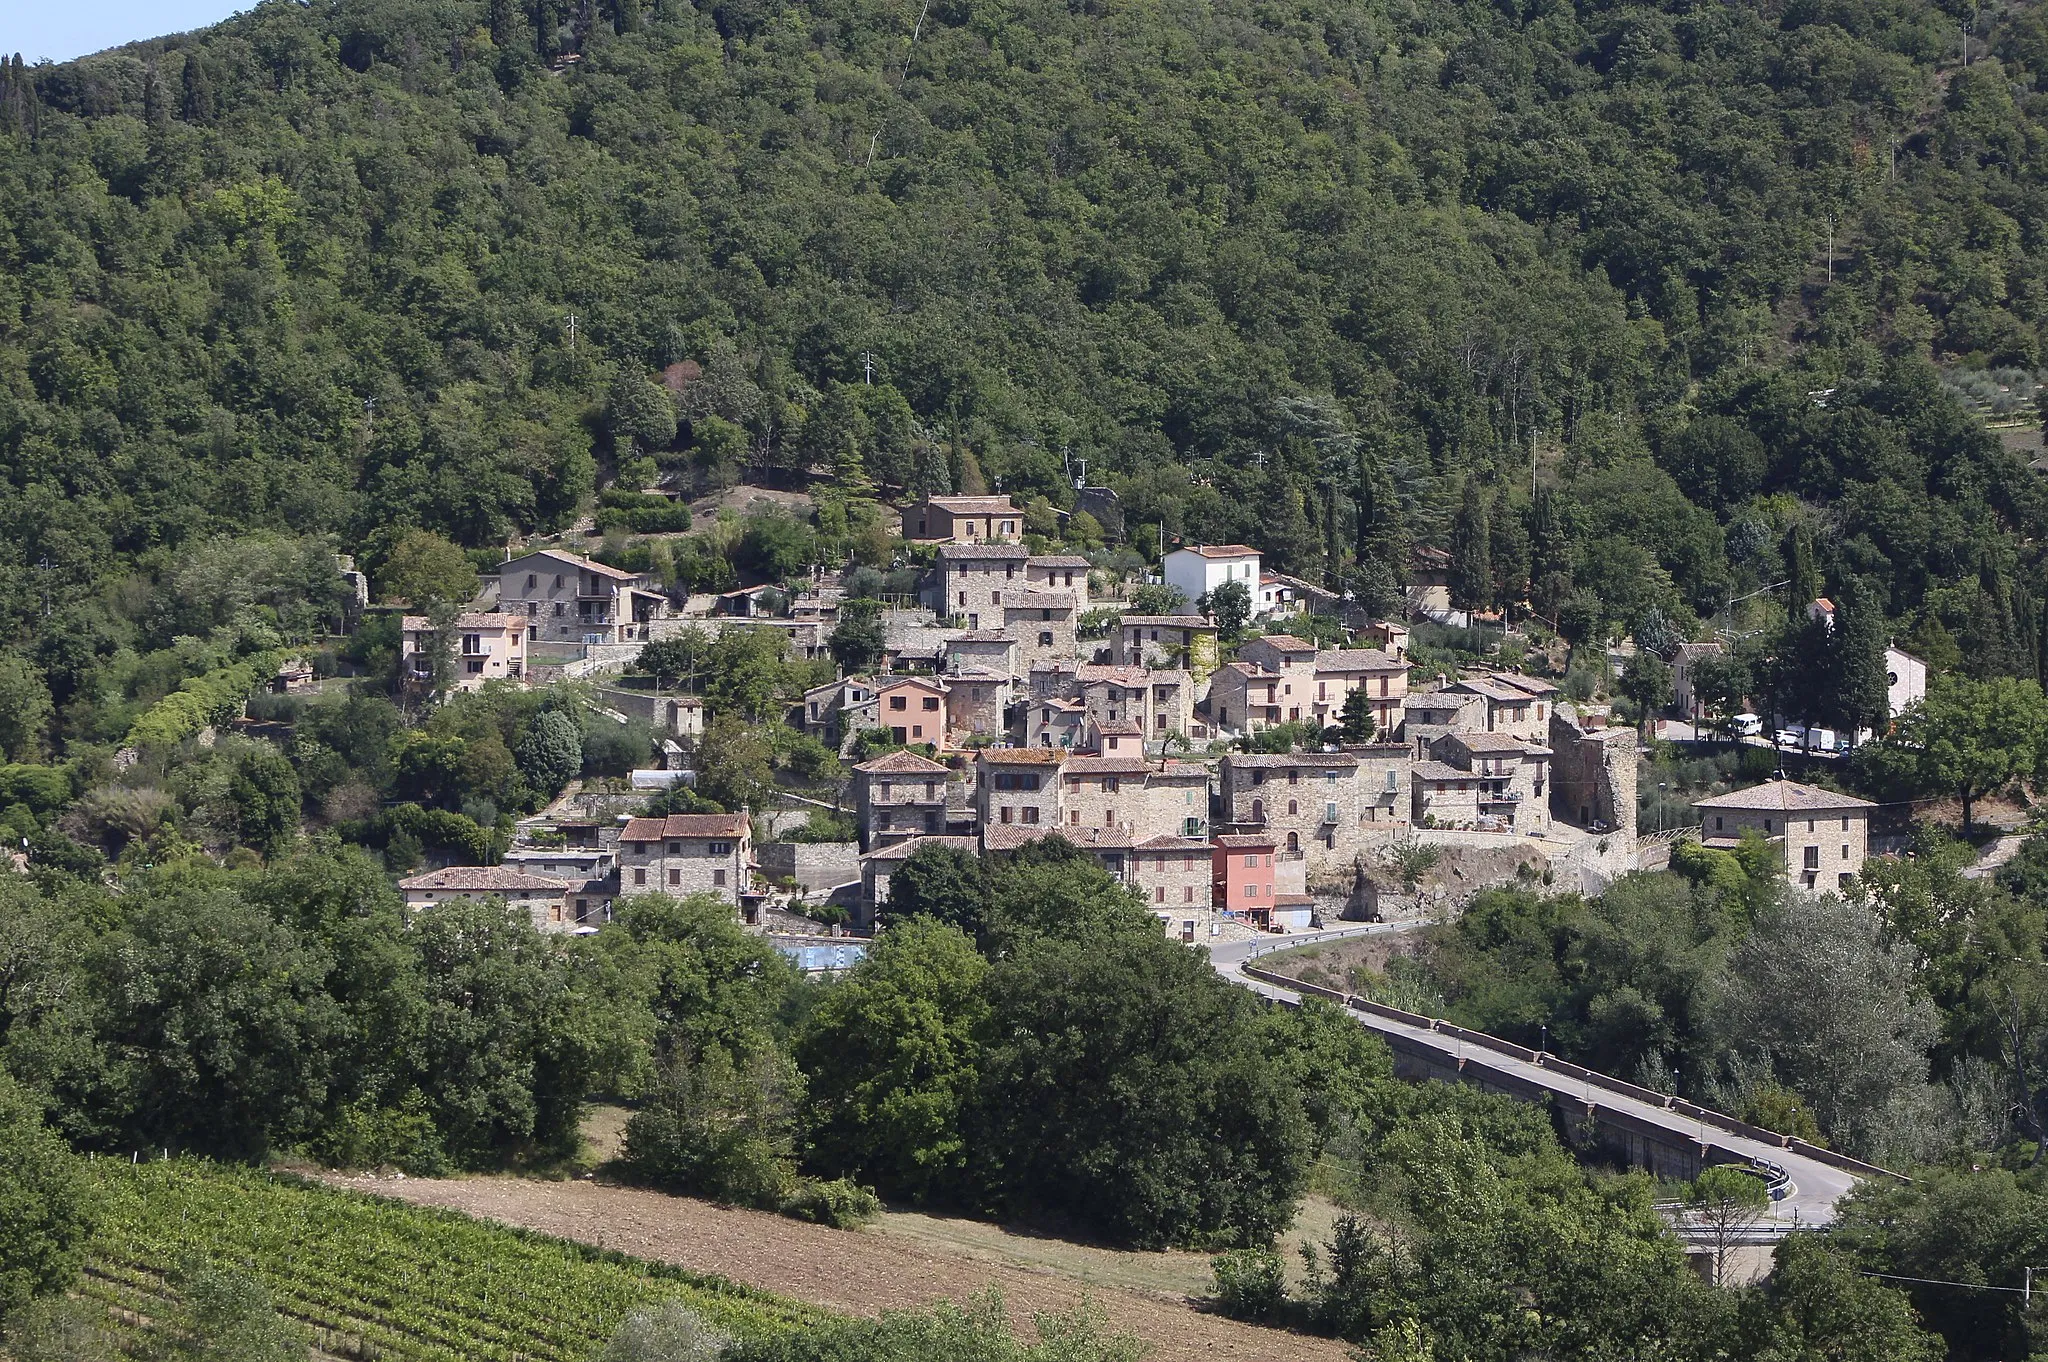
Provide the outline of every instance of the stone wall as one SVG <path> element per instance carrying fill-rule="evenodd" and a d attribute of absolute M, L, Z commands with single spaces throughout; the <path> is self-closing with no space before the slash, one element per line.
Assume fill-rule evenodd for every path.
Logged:
<path fill-rule="evenodd" d="M 1594 822 L 1605 823 L 1606 830 L 1632 857 L 1636 831 L 1637 787 L 1636 737 L 1631 729 L 1589 725 L 1563 705 L 1554 710 L 1549 721 L 1549 744 L 1553 751 L 1552 813 L 1561 820 L 1589 830 Z"/>
<path fill-rule="evenodd" d="M 855 843 L 794 843 L 772 842 L 760 845 L 757 850 L 760 872 L 764 878 L 775 881 L 793 880 L 805 891 L 816 891 L 858 881 L 861 877 L 859 850 Z"/>

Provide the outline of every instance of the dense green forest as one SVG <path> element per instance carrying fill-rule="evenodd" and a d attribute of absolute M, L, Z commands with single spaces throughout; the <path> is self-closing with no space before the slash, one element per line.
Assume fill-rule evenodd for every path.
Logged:
<path fill-rule="evenodd" d="M 1491 580 L 1477 591 L 1592 628 L 1637 628 L 1653 608 L 1682 632 L 1729 596 L 1777 579 L 1805 541 L 1822 589 L 1867 578 L 1890 621 L 1981 671 L 2039 672 L 2044 502 L 2031 473 L 1954 400 L 1956 374 L 2024 405 L 2048 320 L 2040 167 L 2048 22 L 2035 7 L 1868 3 L 1638 6 L 1357 3 L 1169 5 L 680 3 L 267 3 L 218 27 L 53 67 L 9 65 L 0 96 L 0 629 L 12 642 L 0 707 L 31 740 L 108 737 L 75 698 L 149 696 L 134 663 L 176 640 L 332 592 L 293 565 L 324 535 L 380 573 L 412 527 L 480 551 L 569 522 L 599 483 L 671 470 L 688 486 L 834 475 L 803 557 L 880 556 L 872 493 L 985 486 L 1065 505 L 1070 457 L 1120 492 L 1131 541 L 1255 539 L 1278 565 L 1384 600 L 1416 540 L 1445 544 L 1459 500 L 1492 508 Z"/>

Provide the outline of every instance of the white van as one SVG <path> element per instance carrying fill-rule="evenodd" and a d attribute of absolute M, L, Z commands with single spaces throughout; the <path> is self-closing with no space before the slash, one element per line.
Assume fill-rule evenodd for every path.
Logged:
<path fill-rule="evenodd" d="M 1759 715 L 1744 712 L 1734 715 L 1729 722 L 1730 729 L 1737 736 L 1747 738 L 1761 735 L 1762 730 L 1762 721 Z"/>
<path fill-rule="evenodd" d="M 1812 728 L 1806 731 L 1806 750 L 1810 752 L 1827 753 L 1836 752 L 1841 746 L 1839 736 L 1834 730 L 1823 728 Z"/>

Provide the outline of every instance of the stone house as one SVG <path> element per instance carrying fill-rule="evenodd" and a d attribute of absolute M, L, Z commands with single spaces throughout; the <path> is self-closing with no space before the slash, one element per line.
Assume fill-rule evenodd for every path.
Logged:
<path fill-rule="evenodd" d="M 863 930 L 872 928 L 880 911 L 889 906 L 891 881 L 896 870 L 920 848 L 927 845 L 945 846 L 977 856 L 981 850 L 979 840 L 971 836 L 942 835 L 916 837 L 891 843 L 862 855 L 860 859 L 861 888 L 852 925 Z"/>
<path fill-rule="evenodd" d="M 1478 777 L 1475 789 L 1476 821 L 1480 829 L 1539 834 L 1549 830 L 1548 801 L 1551 749 L 1506 733 L 1449 733 L 1438 739 L 1431 749 L 1436 761 Z M 1462 784 L 1453 792 L 1462 806 Z"/>
<path fill-rule="evenodd" d="M 452 627 L 453 658 L 449 680 L 454 691 L 475 691 L 491 680 L 523 681 L 526 675 L 528 638 L 524 618 L 501 612 L 481 613 L 457 614 Z M 409 686 L 430 687 L 433 677 L 435 631 L 429 618 L 409 615 L 401 619 L 401 668 Z"/>
<path fill-rule="evenodd" d="M 559 550 L 539 550 L 504 562 L 498 572 L 498 608 L 501 613 L 525 619 L 528 642 L 617 644 L 651 637 L 649 623 L 667 617 L 669 602 L 648 574 L 630 572 Z"/>
<path fill-rule="evenodd" d="M 1365 825 L 1410 822 L 1412 806 L 1410 773 L 1415 760 L 1414 754 L 1404 742 L 1345 745 L 1344 752 L 1357 759 L 1358 812 Z"/>
<path fill-rule="evenodd" d="M 1746 831 L 1760 835 L 1781 849 L 1787 879 L 1796 892 L 1814 895 L 1850 888 L 1868 853 L 1868 817 L 1875 804 L 1858 798 L 1787 780 L 1774 780 L 1752 787 L 1696 801 L 1693 806 L 1701 812 L 1705 846 L 1732 850 Z"/>
<path fill-rule="evenodd" d="M 878 726 L 888 730 L 896 743 L 931 743 L 935 749 L 945 747 L 950 728 L 947 707 L 949 687 L 942 679 L 919 676 L 878 678 L 876 685 Z"/>
<path fill-rule="evenodd" d="M 1193 721 L 1192 678 L 1182 670 L 1155 670 L 1134 666 L 1081 664 L 1076 672 L 1082 703 L 1089 719 L 1097 724 L 1125 720 L 1135 723 L 1146 741 L 1157 743 L 1174 734 L 1188 735 Z"/>
<path fill-rule="evenodd" d="M 1123 755 L 1085 755 L 1070 757 L 1062 767 L 1064 827 L 1071 837 L 1081 830 L 1120 829 L 1130 834 L 1140 831 L 1134 821 L 1145 816 L 1144 787 L 1150 767 L 1140 754 Z M 1164 829 L 1142 828 L 1144 836 L 1156 835 Z"/>
<path fill-rule="evenodd" d="M 1560 692 L 1557 686 L 1545 680 L 1515 673 L 1497 673 L 1459 680 L 1443 688 L 1448 692 L 1477 695 L 1486 701 L 1484 731 L 1506 733 L 1538 743 L 1542 743 L 1548 732 L 1548 719 Z"/>
<path fill-rule="evenodd" d="M 1207 911 L 1211 906 L 1214 880 L 1213 849 L 1204 839 L 1164 835 L 1143 840 L 1134 845 L 1126 878 L 1153 911 L 1168 914 L 1174 911 Z"/>
<path fill-rule="evenodd" d="M 1187 671 L 1198 688 L 1212 676 L 1218 664 L 1218 630 L 1214 623 L 1200 616 L 1149 616 L 1125 615 L 1113 636 L 1112 660 L 1116 665 Z"/>
<path fill-rule="evenodd" d="M 1280 673 L 1265 670 L 1250 662 L 1236 660 L 1219 667 L 1212 678 L 1209 697 L 1209 714 L 1216 728 L 1228 732 L 1252 732 L 1281 723 L 1289 705 L 1283 703 L 1282 688 L 1285 683 Z M 1292 701 L 1291 689 L 1285 699 Z M 1298 715 L 1299 707 L 1292 704 Z"/>
<path fill-rule="evenodd" d="M 901 511 L 901 534 L 904 539 L 916 542 L 972 543 L 981 542 L 1016 542 L 1022 534 L 1023 514 L 1009 496 L 926 496 Z"/>
<path fill-rule="evenodd" d="M 934 608 L 941 619 L 958 619 L 969 630 L 999 627 L 1005 623 L 1004 604 L 1006 596 L 1013 600 L 1032 592 L 1027 572 L 1028 550 L 1017 544 L 969 544 L 949 543 L 939 547 L 933 581 Z"/>
<path fill-rule="evenodd" d="M 944 645 L 944 671 L 954 673 L 971 668 L 981 668 L 1002 673 L 1006 678 L 1019 676 L 1017 645 L 1011 635 L 1003 629 L 979 629 L 964 631 L 947 638 Z"/>
<path fill-rule="evenodd" d="M 1440 690 L 1426 693 L 1412 693 L 1404 699 L 1399 730 L 1400 738 L 1417 760 L 1428 759 L 1432 745 L 1440 737 L 1450 732 L 1484 731 L 1487 701 L 1482 697 L 1473 693 Z"/>
<path fill-rule="evenodd" d="M 943 764 L 907 751 L 896 751 L 853 766 L 851 783 L 855 820 L 863 849 L 871 849 L 911 837 L 946 834 L 954 830 L 949 825 L 951 770 Z"/>
<path fill-rule="evenodd" d="M 1018 666 L 1027 669 L 1039 662 L 1074 658 L 1077 650 L 1077 608 L 1073 599 L 1063 592 L 1027 589 L 1005 592 L 1000 605 L 1002 629 L 1015 642 Z"/>
<path fill-rule="evenodd" d="M 745 814 L 672 814 L 664 818 L 634 818 L 624 826 L 617 849 L 622 893 L 663 893 L 675 898 L 708 893 L 735 905 L 752 892 L 752 875 L 755 863 L 749 816 Z"/>
<path fill-rule="evenodd" d="M 1228 753 L 1219 762 L 1222 808 L 1231 826 L 1268 835 L 1287 857 L 1301 859 L 1310 881 L 1325 881 L 1354 866 L 1358 849 L 1357 831 L 1363 821 L 1358 758 L 1350 753 L 1303 752 L 1288 754 Z"/>
<path fill-rule="evenodd" d="M 973 666 L 954 672 L 947 677 L 946 709 L 952 743 L 960 743 L 969 739 L 1004 740 L 1008 737 L 1008 715 L 1012 699 L 1012 679 L 1008 672 Z"/>
<path fill-rule="evenodd" d="M 800 729 L 804 734 L 836 747 L 860 731 L 878 726 L 875 685 L 873 679 L 863 676 L 844 676 L 804 691 L 800 701 Z"/>
<path fill-rule="evenodd" d="M 1202 763 L 1168 758 L 1148 769 L 1143 792 L 1144 810 L 1142 816 L 1133 819 L 1134 826 L 1154 830 L 1159 834 L 1189 839 L 1203 839 L 1209 831 L 1210 768 Z"/>
<path fill-rule="evenodd" d="M 1036 555 L 1027 560 L 1027 578 L 1032 588 L 1042 594 L 1066 596 L 1077 611 L 1086 610 L 1088 600 L 1088 577 L 1090 565 L 1086 558 L 1078 555 Z"/>
<path fill-rule="evenodd" d="M 1037 748 L 1078 749 L 1086 743 L 1087 716 L 1085 708 L 1080 701 L 1053 697 L 1047 697 L 1026 702 L 1026 746 Z"/>
<path fill-rule="evenodd" d="M 976 753 L 975 771 L 976 805 L 983 834 L 999 828 L 1056 830 L 1063 826 L 1064 789 L 1060 776 L 1066 753 L 1060 749 L 990 747 Z"/>
<path fill-rule="evenodd" d="M 583 918 L 586 922 L 593 911 L 587 894 L 581 894 L 582 882 L 525 872 L 503 866 L 451 866 L 401 880 L 399 886 L 409 909 L 422 910 L 452 902 L 478 902 L 495 899 L 529 913 L 535 927 L 544 932 L 572 931 L 579 921 L 572 903 L 580 895 L 584 900 Z"/>
<path fill-rule="evenodd" d="M 1411 769 L 1412 807 L 1411 817 L 1414 825 L 1471 829 L 1477 828 L 1480 817 L 1479 792 L 1483 778 L 1473 772 L 1432 758 L 1416 761 Z"/>

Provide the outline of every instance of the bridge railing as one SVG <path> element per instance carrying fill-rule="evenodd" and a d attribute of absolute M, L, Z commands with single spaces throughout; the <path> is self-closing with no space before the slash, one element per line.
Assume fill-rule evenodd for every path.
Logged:
<path fill-rule="evenodd" d="M 1903 1175 L 1735 1118 L 1726 1114 L 1592 1070 L 1485 1033 L 1459 1027 L 1450 1022 L 1390 1006 L 1258 968 L 1248 962 L 1238 967 L 1246 976 L 1279 988 L 1328 999 L 1354 1010 L 1515 1058 L 1599 1089 L 1654 1106 L 1659 1106 L 1718 1131 L 1784 1149 L 1809 1159 L 1865 1177 L 1909 1181 Z"/>

